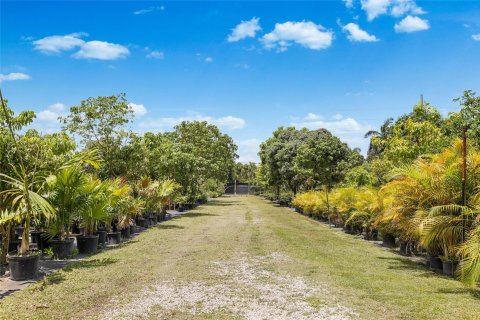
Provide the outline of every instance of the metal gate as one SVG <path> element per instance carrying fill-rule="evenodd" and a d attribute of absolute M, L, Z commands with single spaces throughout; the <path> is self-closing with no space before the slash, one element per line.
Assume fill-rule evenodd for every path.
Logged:
<path fill-rule="evenodd" d="M 225 188 L 225 194 L 236 195 L 249 195 L 250 193 L 250 186 L 248 183 L 244 183 L 234 182 L 236 183 L 227 184 Z"/>

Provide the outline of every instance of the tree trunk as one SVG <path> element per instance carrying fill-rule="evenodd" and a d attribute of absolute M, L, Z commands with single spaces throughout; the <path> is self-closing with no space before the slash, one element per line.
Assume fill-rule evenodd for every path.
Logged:
<path fill-rule="evenodd" d="M 28 217 L 25 221 L 24 229 L 23 231 L 22 238 L 19 255 L 25 256 L 28 254 L 29 248 L 29 244 L 30 224 L 30 220 Z"/>

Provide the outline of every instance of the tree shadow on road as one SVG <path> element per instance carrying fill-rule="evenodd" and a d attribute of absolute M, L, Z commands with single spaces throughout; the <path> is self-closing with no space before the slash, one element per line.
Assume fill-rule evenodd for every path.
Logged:
<path fill-rule="evenodd" d="M 231 202 L 222 201 L 218 200 L 220 201 L 214 201 L 210 202 L 205 206 L 232 206 L 237 204 L 237 201 Z"/>
<path fill-rule="evenodd" d="M 388 269 L 395 270 L 410 270 L 423 272 L 415 275 L 428 278 L 430 277 L 438 277 L 439 275 L 433 271 L 428 269 L 426 265 L 420 262 L 412 261 L 405 257 L 397 256 L 399 257 L 377 257 L 377 259 L 385 260 L 389 262 Z"/>
<path fill-rule="evenodd" d="M 184 227 L 183 226 L 173 225 L 171 225 L 159 224 L 155 226 L 155 228 L 160 229 L 184 229 Z"/>
<path fill-rule="evenodd" d="M 480 291 L 477 287 L 477 289 L 471 288 L 443 288 L 437 291 L 440 293 L 449 294 L 469 294 L 473 297 L 480 300 Z"/>
<path fill-rule="evenodd" d="M 213 214 L 204 212 L 198 212 L 192 211 L 185 214 L 176 216 L 170 219 L 170 220 L 174 220 L 184 218 L 196 218 L 206 216 L 218 216 L 217 214 Z"/>

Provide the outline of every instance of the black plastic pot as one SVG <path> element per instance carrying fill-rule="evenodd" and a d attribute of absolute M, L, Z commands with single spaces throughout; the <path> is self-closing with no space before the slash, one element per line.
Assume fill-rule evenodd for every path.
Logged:
<path fill-rule="evenodd" d="M 130 228 L 130 234 L 131 236 L 136 233 L 136 227 L 135 225 L 131 225 Z"/>
<path fill-rule="evenodd" d="M 51 243 L 52 248 L 53 252 L 55 258 L 60 259 L 64 259 L 69 257 L 72 256 L 74 247 L 74 240 L 75 239 L 72 238 L 65 240 L 52 240 Z"/>
<path fill-rule="evenodd" d="M 400 241 L 400 245 L 399 250 L 401 255 L 408 256 L 412 255 L 414 246 L 412 242 L 410 241 L 402 241 L 404 240 Z"/>
<path fill-rule="evenodd" d="M 106 246 L 107 238 L 107 232 L 103 230 L 100 230 L 94 233 L 97 235 L 98 235 L 98 245 L 99 245 L 103 248 L 107 247 Z"/>
<path fill-rule="evenodd" d="M 89 254 L 96 253 L 97 251 L 99 239 L 99 235 L 89 235 L 85 236 L 77 236 L 77 246 L 79 253 L 85 254 Z"/>
<path fill-rule="evenodd" d="M 136 219 L 136 224 L 141 227 L 146 228 L 148 228 L 149 227 L 148 222 L 148 220 L 142 217 L 140 217 Z"/>
<path fill-rule="evenodd" d="M 372 241 L 377 241 L 378 239 L 378 232 L 375 230 L 367 230 L 365 233 L 364 238 L 365 240 Z"/>
<path fill-rule="evenodd" d="M 433 270 L 443 270 L 443 263 L 441 259 L 437 256 L 433 255 L 430 255 L 428 256 L 429 260 L 429 268 Z"/>
<path fill-rule="evenodd" d="M 121 242 L 121 232 L 110 232 L 112 233 L 107 233 L 108 244 L 113 245 L 120 244 Z"/>
<path fill-rule="evenodd" d="M 121 235 L 123 239 L 127 239 L 130 238 L 130 227 L 128 227 L 126 228 L 121 230 Z"/>
<path fill-rule="evenodd" d="M 162 212 L 160 215 L 160 221 L 166 221 L 167 216 L 167 212 Z"/>
<path fill-rule="evenodd" d="M 354 230 L 352 226 L 348 225 L 345 225 L 343 230 L 348 234 L 354 234 Z"/>
<path fill-rule="evenodd" d="M 452 277 L 455 275 L 455 270 L 456 270 L 458 266 L 458 262 L 447 261 L 443 261 L 442 267 L 443 273 L 444 275 Z"/>
<path fill-rule="evenodd" d="M 9 255 L 8 257 L 10 273 L 10 277 L 12 280 L 19 281 L 34 279 L 37 275 L 39 267 L 39 257 L 38 253 L 33 255 L 25 256 Z"/>
<path fill-rule="evenodd" d="M 382 245 L 386 247 L 391 248 L 395 247 L 395 236 L 391 234 L 386 234 L 382 236 Z"/>
<path fill-rule="evenodd" d="M 152 226 L 156 225 L 156 218 L 153 216 L 152 215 L 149 219 L 149 223 L 151 227 Z"/>

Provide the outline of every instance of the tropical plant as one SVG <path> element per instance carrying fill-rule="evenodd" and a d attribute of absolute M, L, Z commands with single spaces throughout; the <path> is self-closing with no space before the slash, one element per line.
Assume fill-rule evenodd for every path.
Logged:
<path fill-rule="evenodd" d="M 7 264 L 7 257 L 12 226 L 15 221 L 16 216 L 15 212 L 9 211 L 8 209 L 0 210 L 0 234 L 2 238 L 0 245 L 0 268 Z"/>
<path fill-rule="evenodd" d="M 86 201 L 88 196 L 85 189 L 88 182 L 88 178 L 82 170 L 81 166 L 75 165 L 71 165 L 63 168 L 57 171 L 56 174 L 47 178 L 49 189 L 48 198 L 55 208 L 56 212 L 55 216 L 49 225 L 49 234 L 51 238 L 58 236 L 60 240 L 69 239 L 71 227 L 74 218 L 79 216 L 81 211 L 90 205 Z"/>
<path fill-rule="evenodd" d="M 468 229 L 466 232 L 466 240 L 458 247 L 458 254 L 461 258 L 457 274 L 462 282 L 473 287 L 477 285 L 480 281 L 480 207 L 480 195 L 477 194 L 471 203 L 474 209 L 470 211 L 471 215 L 466 217 Z"/>
<path fill-rule="evenodd" d="M 11 211 L 15 213 L 15 219 L 18 221 L 23 221 L 24 227 L 21 245 L 18 253 L 23 256 L 27 255 L 29 251 L 30 226 L 32 219 L 44 217 L 48 219 L 54 218 L 55 210 L 51 205 L 41 194 L 45 184 L 45 177 L 35 171 L 31 173 L 27 173 L 24 166 L 20 165 L 16 168 L 12 168 L 15 174 L 13 177 L 0 172 L 0 179 L 11 187 L 1 192 L 7 199 L 7 203 L 10 203 Z M 1 222 L 7 221 L 2 219 Z"/>
<path fill-rule="evenodd" d="M 178 188 L 178 184 L 172 180 L 167 179 L 160 182 L 157 187 L 156 194 L 157 194 L 160 205 L 160 209 L 163 214 L 164 212 L 165 214 L 167 205 L 172 198 L 173 195 Z"/>
<path fill-rule="evenodd" d="M 85 235 L 92 235 L 98 228 L 99 223 L 108 219 L 108 206 L 110 202 L 109 197 L 110 195 L 109 184 L 102 181 L 90 175 L 88 175 L 82 190 L 84 199 L 84 204 L 80 206 L 77 212 L 77 216 L 80 220 L 83 227 Z"/>
<path fill-rule="evenodd" d="M 108 203 L 106 207 L 105 225 L 107 232 L 111 232 L 112 228 L 112 223 L 119 218 L 120 214 L 125 212 L 127 210 L 125 208 L 129 206 L 129 197 L 130 189 L 129 185 L 125 183 L 120 179 L 110 179 L 103 181 L 105 195 L 108 200 Z"/>

